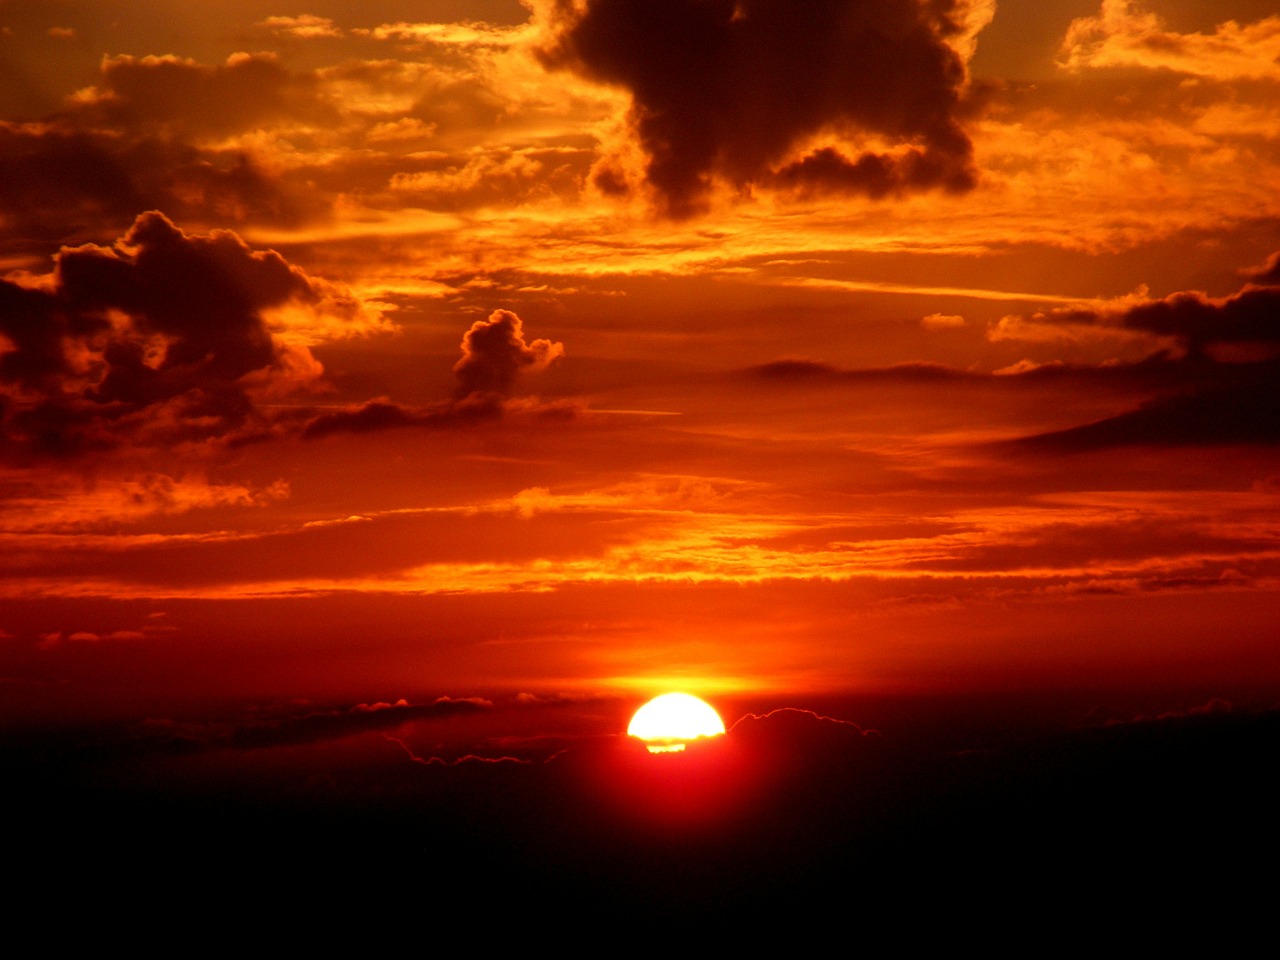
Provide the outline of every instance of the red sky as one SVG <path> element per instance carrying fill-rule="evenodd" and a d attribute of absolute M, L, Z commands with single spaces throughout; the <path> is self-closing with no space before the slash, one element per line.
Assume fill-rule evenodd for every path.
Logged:
<path fill-rule="evenodd" d="M 8 0 L 0 5 L 0 707 L 7 718 L 147 711 L 176 703 L 230 698 L 376 700 L 505 693 L 642 696 L 674 685 L 738 696 L 1109 686 L 1218 692 L 1277 686 L 1280 290 L 1280 16 L 1263 0 L 882 0 L 866 4 L 647 0 L 311 3 L 302 11 L 256 0 L 201 3 Z"/>

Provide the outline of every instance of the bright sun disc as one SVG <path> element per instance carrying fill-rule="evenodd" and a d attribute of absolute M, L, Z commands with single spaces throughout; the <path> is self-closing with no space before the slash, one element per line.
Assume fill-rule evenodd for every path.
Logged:
<path fill-rule="evenodd" d="M 642 706 L 632 717 L 627 731 L 629 735 L 645 741 L 650 752 L 673 752 L 683 750 L 687 742 L 702 737 L 721 735 L 725 733 L 724 724 L 717 712 L 703 700 L 685 693 L 669 693 L 657 697 Z"/>

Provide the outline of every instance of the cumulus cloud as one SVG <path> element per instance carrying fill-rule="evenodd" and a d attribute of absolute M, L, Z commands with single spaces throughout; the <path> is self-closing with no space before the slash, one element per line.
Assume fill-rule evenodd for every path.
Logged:
<path fill-rule="evenodd" d="M 452 368 L 459 381 L 456 396 L 460 399 L 476 394 L 509 395 L 519 374 L 524 371 L 543 370 L 564 353 L 563 344 L 543 339 L 526 342 L 521 318 L 512 311 L 499 309 L 492 312 L 486 320 L 475 321 L 464 335 L 461 345 L 463 355 Z"/>
<path fill-rule="evenodd" d="M 232 435 L 260 417 L 254 396 L 278 394 L 321 372 L 305 346 L 280 340 L 269 321 L 270 312 L 288 307 L 296 329 L 300 316 L 312 316 L 312 335 L 321 340 L 336 333 L 379 329 L 380 316 L 346 289 L 305 273 L 273 251 L 254 251 L 230 230 L 203 235 L 187 235 L 162 214 L 153 210 L 138 217 L 132 228 L 109 248 L 92 244 L 60 251 L 53 274 L 26 285 L 0 280 L 0 411 L 4 440 L 29 453 L 67 455 L 124 443 L 167 444 Z"/>
<path fill-rule="evenodd" d="M 405 406 L 383 397 L 349 408 L 320 414 L 306 423 L 301 436 L 310 440 L 338 433 L 368 433 L 400 427 L 447 428 L 495 420 L 511 415 L 541 419 L 568 419 L 577 413 L 577 405 L 569 401 L 544 402 L 534 398 L 510 396 L 521 373 L 543 370 L 564 353 L 563 344 L 543 339 L 526 342 L 521 318 L 511 310 L 494 310 L 487 319 L 475 321 L 464 335 L 461 344 L 462 355 L 452 368 L 459 382 L 452 400 L 421 407 Z"/>
<path fill-rule="evenodd" d="M 629 121 L 646 157 L 644 175 L 667 215 L 684 218 L 702 209 L 717 178 L 740 188 L 767 184 L 805 191 L 839 190 L 878 196 L 934 188 L 963 191 L 974 185 L 971 141 L 960 124 L 965 112 L 966 62 L 978 30 L 991 18 L 990 2 L 883 0 L 854 4 L 838 0 L 815 0 L 801 9 L 786 0 L 678 0 L 658 5 L 642 0 L 534 0 L 548 38 L 540 54 L 548 67 L 570 69 L 594 81 L 625 88 L 633 98 Z M 601 167 L 601 186 L 615 192 L 623 187 L 615 166 Z"/>

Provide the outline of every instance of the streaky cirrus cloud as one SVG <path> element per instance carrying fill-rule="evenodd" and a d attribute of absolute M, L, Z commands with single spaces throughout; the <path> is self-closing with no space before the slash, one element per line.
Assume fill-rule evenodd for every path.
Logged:
<path fill-rule="evenodd" d="M 0 397 L 4 441 L 10 452 L 65 456 L 126 443 L 171 444 L 231 435 L 262 418 L 254 398 L 279 395 L 318 379 L 323 370 L 304 344 L 308 341 L 390 328 L 376 309 L 342 286 L 307 274 L 274 251 L 254 251 L 234 232 L 222 230 L 205 235 L 186 234 L 159 211 L 141 214 L 129 231 L 109 247 L 90 244 L 60 251 L 52 274 L 22 283 L 0 280 L 0 330 L 6 349 L 0 352 Z M 287 311 L 289 335 L 272 322 L 273 311 Z"/>
<path fill-rule="evenodd" d="M 331 18 L 308 14 L 294 16 L 268 16 L 256 25 L 273 33 L 281 34 L 301 39 L 338 38 L 343 35 L 342 29 L 336 26 Z"/>
<path fill-rule="evenodd" d="M 837 0 L 815 0 L 800 7 L 782 0 L 681 0 L 657 5 L 641 0 L 533 0 L 548 33 L 540 56 L 548 67 L 572 70 L 594 81 L 625 88 L 631 95 L 630 123 L 646 157 L 644 175 L 665 214 L 682 219 L 704 210 L 715 181 L 722 180 L 739 189 L 766 184 L 802 190 L 839 190 L 875 196 L 937 188 L 963 192 L 975 185 L 972 144 L 961 123 L 966 113 L 967 61 L 977 31 L 990 19 L 991 4 L 981 2 L 890 0 L 853 4 Z M 597 180 L 606 193 L 625 189 L 616 165 L 599 168 Z"/>

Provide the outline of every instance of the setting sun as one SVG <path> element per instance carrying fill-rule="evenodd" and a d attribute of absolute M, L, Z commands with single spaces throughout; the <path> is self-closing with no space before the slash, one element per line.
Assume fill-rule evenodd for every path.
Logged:
<path fill-rule="evenodd" d="M 724 723 L 714 708 L 698 697 L 678 692 L 661 695 L 643 705 L 633 716 L 628 728 L 628 735 L 645 741 L 650 752 L 675 752 L 683 750 L 687 742 L 702 737 L 721 735 L 725 733 Z"/>

